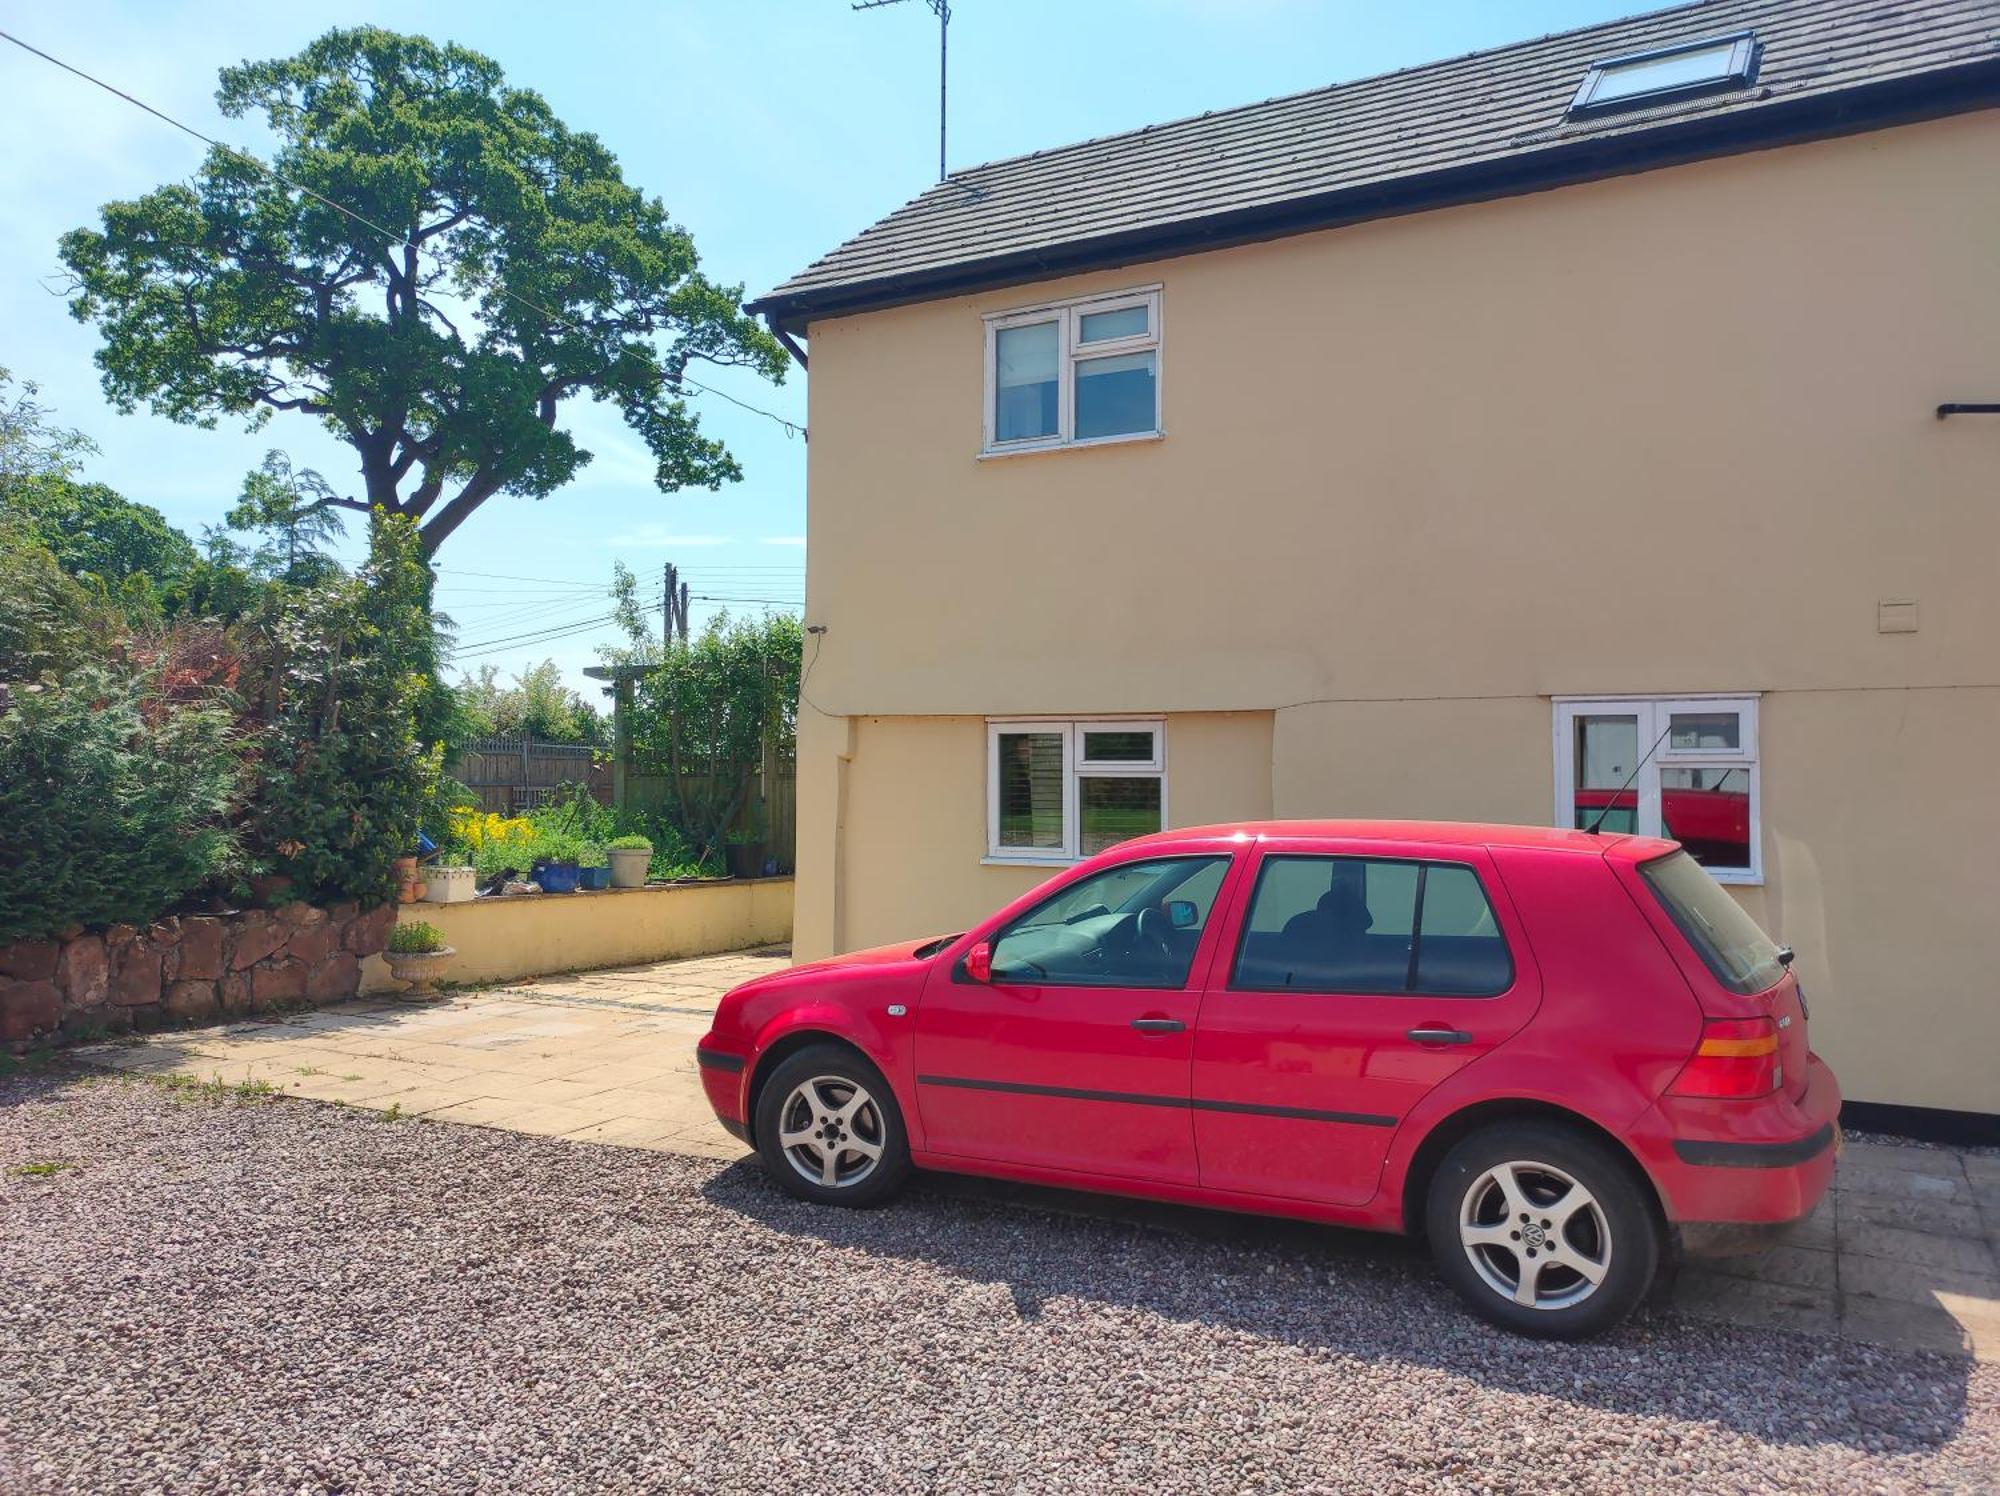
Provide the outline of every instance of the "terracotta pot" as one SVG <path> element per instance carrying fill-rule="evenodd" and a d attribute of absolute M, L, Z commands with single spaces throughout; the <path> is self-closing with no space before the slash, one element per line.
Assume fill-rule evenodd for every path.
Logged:
<path fill-rule="evenodd" d="M 399 882 L 398 900 L 402 903 L 411 903 L 423 898 L 428 886 L 418 878 L 418 859 L 414 856 L 396 858 L 392 864 Z"/>

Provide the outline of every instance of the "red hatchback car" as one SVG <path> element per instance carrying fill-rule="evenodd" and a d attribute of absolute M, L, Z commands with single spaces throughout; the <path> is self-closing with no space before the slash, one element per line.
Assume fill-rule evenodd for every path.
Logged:
<path fill-rule="evenodd" d="M 1702 1227 L 1788 1223 L 1813 1209 L 1833 1174 L 1840 1096 L 1834 1076 L 1808 1047 L 1805 1010 L 1790 958 L 1672 841 L 1506 825 L 1305 821 L 1204 827 L 1135 839 L 1064 872 L 967 933 L 851 954 L 758 979 L 728 994 L 697 1052 L 706 1091 L 724 1126 L 756 1147 L 776 1181 L 808 1201 L 863 1206 L 884 1199 L 918 1166 L 1428 1236 L 1440 1272 L 1482 1316 L 1525 1334 L 1573 1338 L 1613 1326 L 1646 1296 L 1662 1258 Z"/>

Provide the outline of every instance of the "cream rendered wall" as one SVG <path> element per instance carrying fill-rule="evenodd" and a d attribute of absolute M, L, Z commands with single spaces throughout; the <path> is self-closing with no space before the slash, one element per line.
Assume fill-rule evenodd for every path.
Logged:
<path fill-rule="evenodd" d="M 1932 417 L 1938 401 L 1988 398 L 2000 384 L 1999 113 L 1989 112 L 813 324 L 808 622 L 825 626 L 801 728 L 798 950 L 808 955 L 956 921 L 997 901 L 1020 872 L 982 868 L 984 785 L 976 746 L 959 781 L 905 762 L 902 802 L 868 760 L 897 754 L 858 719 L 963 717 L 968 743 L 984 714 L 1271 713 L 1268 801 L 1278 815 L 1396 813 L 1551 820 L 1551 696 L 1761 691 L 1766 887 L 1741 896 L 1801 951 L 1821 1044 L 1857 1098 L 2000 1112 L 2000 1004 L 1992 998 L 2000 941 L 1983 909 L 2000 895 L 2000 875 L 1972 860 L 2000 811 L 1987 758 L 2000 737 L 2000 419 Z M 981 460 L 982 313 L 1157 282 L 1163 287 L 1162 440 Z M 1917 598 L 1919 632 L 1878 634 L 1877 602 Z M 1956 1022 L 1943 1044 L 1910 1014 Z"/>
<path fill-rule="evenodd" d="M 1056 867 L 986 864 L 986 725 L 984 717 L 878 718 L 858 718 L 849 780 L 847 829 L 842 846 L 842 931 L 827 947 L 849 949 L 960 930 L 1050 877 Z M 1268 714 L 1181 714 L 1166 720 L 1168 820 L 1177 826 L 1270 816 L 1271 719 Z"/>

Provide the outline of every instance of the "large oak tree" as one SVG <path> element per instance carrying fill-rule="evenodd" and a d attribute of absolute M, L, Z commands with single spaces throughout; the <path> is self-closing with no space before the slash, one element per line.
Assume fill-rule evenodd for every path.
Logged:
<path fill-rule="evenodd" d="M 567 482 L 590 457 L 556 422 L 563 402 L 582 395 L 614 403 L 654 454 L 659 488 L 717 487 L 742 475 L 725 447 L 704 435 L 684 396 L 690 364 L 739 365 L 781 380 L 784 352 L 740 310 L 741 290 L 702 276 L 692 240 L 660 203 L 626 184 L 615 159 L 594 136 L 565 128 L 537 93 L 508 87 L 497 64 L 475 52 L 375 28 L 331 31 L 293 58 L 222 69 L 217 102 L 230 118 L 260 112 L 280 143 L 270 170 L 224 146 L 211 150 L 195 178 L 104 209 L 101 228 L 65 235 L 60 252 L 75 280 L 74 315 L 98 325 L 105 341 L 97 357 L 109 399 L 193 425 L 291 411 L 319 419 L 358 453 L 361 490 L 326 502 L 363 511 L 378 508 L 416 521 L 428 554 L 496 492 L 543 497 Z"/>

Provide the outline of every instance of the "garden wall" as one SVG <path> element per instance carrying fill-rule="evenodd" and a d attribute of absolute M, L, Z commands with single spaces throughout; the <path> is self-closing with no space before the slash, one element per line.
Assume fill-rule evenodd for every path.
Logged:
<path fill-rule="evenodd" d="M 335 1002 L 357 994 L 364 960 L 380 951 L 395 920 L 395 906 L 383 905 L 364 912 L 351 903 L 325 908 L 293 903 L 278 910 L 167 918 L 143 929 L 123 925 L 0 947 L 0 1043 L 18 1045 L 41 1036 L 68 1035 L 257 1012 L 303 1004 Z"/>
<path fill-rule="evenodd" d="M 654 885 L 638 889 L 514 896 L 449 904 L 419 903 L 401 906 L 400 923 L 424 921 L 438 927 L 456 954 L 437 977 L 444 983 L 470 984 L 707 954 L 789 942 L 792 925 L 793 881 L 786 878 Z M 379 957 L 366 963 L 364 991 L 392 990 L 396 986 Z"/>

